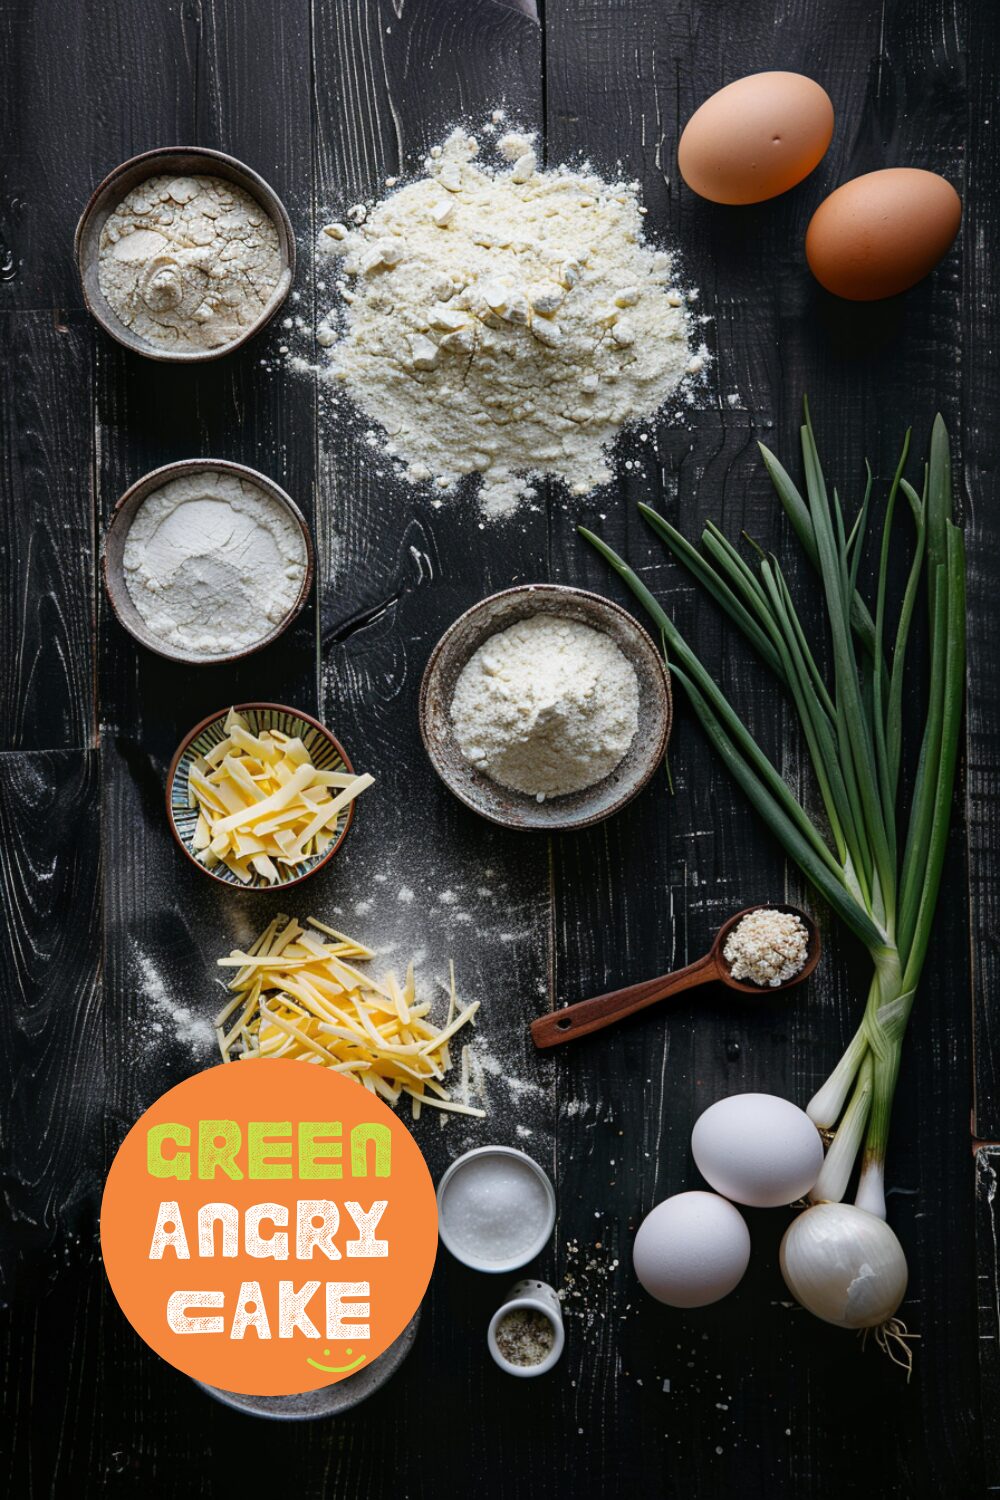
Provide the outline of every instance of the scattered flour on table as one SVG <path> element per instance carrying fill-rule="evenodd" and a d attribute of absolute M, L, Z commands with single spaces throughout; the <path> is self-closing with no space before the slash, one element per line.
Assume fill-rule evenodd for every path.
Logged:
<path fill-rule="evenodd" d="M 497 1079 L 514 1099 L 522 1099 L 525 1095 L 542 1096 L 547 1092 L 539 1083 L 513 1076 L 508 1071 L 509 1064 L 480 1045 L 475 1048 L 475 1061 L 477 1065 L 488 1078 Z"/>
<path fill-rule="evenodd" d="M 363 921 L 356 919 L 352 901 L 332 899 L 314 907 L 316 916 L 374 948 L 373 972 L 395 971 L 400 976 L 413 961 L 419 995 L 431 1001 L 433 1022 L 443 1026 L 448 1013 L 449 961 L 453 962 L 458 1003 L 481 1002 L 473 1023 L 462 1031 L 446 1084 L 458 1101 L 486 1109 L 486 1122 L 441 1114 L 438 1125 L 447 1129 L 449 1154 L 479 1145 L 488 1139 L 531 1141 L 529 1149 L 543 1152 L 551 1138 L 554 1114 L 550 1073 L 529 1039 L 528 1022 L 546 1008 L 548 994 L 544 930 L 531 895 L 522 895 L 515 880 L 469 849 L 449 858 L 404 839 L 389 862 L 364 863 L 363 883 L 383 892 Z M 347 843 L 338 862 L 344 890 L 352 886 L 355 856 Z M 399 880 L 400 866 L 406 868 L 406 885 Z"/>
<path fill-rule="evenodd" d="M 163 349 L 201 351 L 229 344 L 257 321 L 284 277 L 277 227 L 266 211 L 251 195 L 230 181 L 218 177 L 160 175 L 146 179 L 124 197 L 102 228 L 98 252 L 98 279 L 101 292 L 120 321 L 147 342 Z"/>
<path fill-rule="evenodd" d="M 533 135 L 511 130 L 498 140 L 496 160 L 483 164 L 477 139 L 459 127 L 426 158 L 424 175 L 392 192 L 370 208 L 360 203 L 321 233 L 320 247 L 340 258 L 342 307 L 331 309 L 317 329 L 317 341 L 328 353 L 326 372 L 379 427 L 367 434 L 414 484 L 430 483 L 442 496 L 452 493 L 463 476 L 481 475 L 481 502 L 486 515 L 505 515 L 535 493 L 532 479 L 547 473 L 563 480 L 574 495 L 584 495 L 612 479 L 610 449 L 623 426 L 653 414 L 708 362 L 705 348 L 694 349 L 689 295 L 679 289 L 672 255 L 645 242 L 638 183 L 606 180 L 588 167 L 540 169 Z"/>
<path fill-rule="evenodd" d="M 216 1037 L 211 1015 L 200 1016 L 187 1006 L 177 1003 L 173 998 L 163 977 L 157 968 L 153 959 L 136 945 L 134 951 L 142 994 L 153 1015 L 149 1029 L 158 1039 L 165 1029 L 172 1034 L 175 1040 L 197 1057 L 216 1051 Z"/>
<path fill-rule="evenodd" d="M 376 949 L 371 971 L 379 975 L 392 968 L 400 976 L 413 961 L 420 995 L 431 1001 L 433 1020 L 443 1026 L 449 1003 L 449 959 L 454 963 L 458 1002 L 481 1001 L 473 1025 L 464 1030 L 446 1083 L 456 1099 L 486 1109 L 486 1121 L 439 1115 L 437 1124 L 448 1129 L 448 1152 L 455 1155 L 492 1138 L 523 1142 L 541 1161 L 551 1140 L 554 1120 L 551 1075 L 530 1042 L 527 1026 L 547 1005 L 545 957 L 537 919 L 498 869 L 474 859 L 452 864 L 445 875 L 437 858 L 409 859 L 411 901 L 398 904 L 392 863 L 366 876 L 385 893 L 359 921 L 352 902 L 338 903 L 333 889 L 326 899 L 296 901 L 293 913 L 303 920 L 310 912 Z M 140 1033 L 149 1052 L 158 1052 L 167 1038 L 184 1048 L 197 1067 L 219 1060 L 213 1017 L 229 997 L 223 978 L 217 975 L 189 999 L 180 1000 L 153 952 L 132 940 L 133 978 L 144 1015 Z M 235 908 L 214 950 L 248 946 L 259 931 L 258 920 Z M 520 944 L 517 968 L 503 958 L 511 942 Z M 345 847 L 343 889 L 350 889 L 350 857 Z M 420 1126 L 434 1126 L 428 1110 Z M 463 1045 L 468 1045 L 467 1063 L 463 1067 Z M 576 1103 L 567 1112 L 575 1113 L 584 1106 Z"/>

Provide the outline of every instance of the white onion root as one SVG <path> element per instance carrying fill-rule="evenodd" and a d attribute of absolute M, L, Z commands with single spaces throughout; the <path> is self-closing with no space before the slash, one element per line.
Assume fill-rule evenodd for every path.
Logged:
<path fill-rule="evenodd" d="M 781 1271 L 790 1292 L 806 1309 L 824 1321 L 849 1329 L 880 1329 L 897 1336 L 905 1331 L 894 1317 L 906 1292 L 908 1273 L 904 1252 L 894 1232 L 882 1219 L 854 1205 L 824 1201 L 799 1215 L 787 1229 L 780 1248 Z"/>

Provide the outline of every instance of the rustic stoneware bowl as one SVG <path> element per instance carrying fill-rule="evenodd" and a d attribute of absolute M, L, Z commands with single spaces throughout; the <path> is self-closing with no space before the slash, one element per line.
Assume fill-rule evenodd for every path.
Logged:
<path fill-rule="evenodd" d="M 112 608 L 119 622 L 140 644 L 168 659 L 194 665 L 232 662 L 252 654 L 277 639 L 300 613 L 311 589 L 314 573 L 314 550 L 307 522 L 298 508 L 284 490 L 266 476 L 244 465 L 218 459 L 193 459 L 173 463 L 151 471 L 130 487 L 118 501 L 112 513 L 102 552 L 101 565 L 105 587 Z M 187 651 L 168 644 L 147 625 L 130 596 L 125 579 L 124 552 L 129 529 L 136 514 L 146 497 L 170 481 L 207 470 L 221 471 L 256 485 L 270 498 L 284 508 L 300 528 L 304 543 L 306 562 L 299 594 L 284 618 L 256 642 L 240 651 L 211 656 Z"/>
<path fill-rule="evenodd" d="M 178 146 L 144 152 L 117 166 L 94 191 L 79 221 L 74 244 L 85 304 L 92 315 L 111 336 L 128 349 L 154 360 L 176 363 L 193 363 L 214 360 L 242 346 L 269 322 L 287 298 L 295 271 L 295 242 L 290 220 L 282 201 L 264 179 L 239 160 L 219 151 Z M 156 175 L 218 176 L 237 185 L 253 197 L 274 221 L 278 234 L 282 270 L 273 294 L 255 321 L 231 342 L 206 350 L 169 350 L 149 343 L 121 322 L 101 292 L 98 277 L 98 255 L 100 238 L 105 222 L 129 192 L 145 180 Z"/>
<path fill-rule="evenodd" d="M 202 1390 L 232 1409 L 251 1415 L 282 1421 L 303 1421 L 339 1415 L 354 1408 L 386 1384 L 402 1365 L 413 1346 L 420 1323 L 420 1309 L 399 1336 L 379 1357 L 339 1382 L 303 1393 L 285 1396 L 257 1396 L 227 1391 L 199 1381 L 194 1381 Z"/>
<path fill-rule="evenodd" d="M 277 866 L 283 877 L 273 886 L 254 873 L 249 883 L 243 883 L 223 863 L 210 868 L 196 857 L 193 844 L 198 809 L 189 805 L 188 775 L 191 763 L 208 752 L 225 737 L 224 722 L 230 710 L 229 705 L 198 723 L 180 744 L 171 761 L 167 775 L 166 800 L 169 825 L 176 842 L 188 859 L 206 876 L 239 891 L 279 892 L 301 882 L 330 861 L 340 848 L 353 822 L 356 803 L 350 803 L 339 817 L 333 841 L 326 850 L 292 866 Z M 239 703 L 231 706 L 248 721 L 252 734 L 274 728 L 287 735 L 301 738 L 318 770 L 354 772 L 344 748 L 330 730 L 308 714 L 274 703 Z"/>
<path fill-rule="evenodd" d="M 442 780 L 464 804 L 491 821 L 513 829 L 558 831 L 581 828 L 597 823 L 625 806 L 644 788 L 663 761 L 672 721 L 671 688 L 660 654 L 651 639 L 628 612 L 610 600 L 583 590 L 559 585 L 537 584 L 509 589 L 486 598 L 459 618 L 446 632 L 432 652 L 422 680 L 419 704 L 420 729 L 427 753 Z M 503 787 L 473 767 L 463 756 L 452 731 L 450 709 L 457 678 L 472 655 L 489 637 L 525 618 L 544 612 L 577 621 L 609 635 L 635 670 L 639 689 L 638 730 L 620 766 L 592 788 L 542 802 Z"/>

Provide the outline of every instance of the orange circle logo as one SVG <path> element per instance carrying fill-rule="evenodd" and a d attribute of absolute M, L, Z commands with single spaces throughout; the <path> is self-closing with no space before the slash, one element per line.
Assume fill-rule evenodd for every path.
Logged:
<path fill-rule="evenodd" d="M 438 1244 L 435 1190 L 422 1155 L 406 1126 L 372 1093 L 342 1075 L 297 1061 L 264 1059 L 207 1069 L 166 1092 L 135 1124 L 117 1153 L 106 1184 L 101 1213 L 102 1252 L 111 1287 L 128 1320 L 147 1344 L 177 1369 L 203 1382 L 244 1394 L 289 1395 L 335 1383 L 379 1357 L 414 1315 L 429 1282 Z"/>

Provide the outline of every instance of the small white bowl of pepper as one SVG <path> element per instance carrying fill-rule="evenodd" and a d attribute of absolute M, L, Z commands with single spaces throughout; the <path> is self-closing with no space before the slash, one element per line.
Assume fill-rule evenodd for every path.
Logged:
<path fill-rule="evenodd" d="M 546 1373 L 558 1362 L 563 1350 L 565 1339 L 560 1299 L 554 1289 L 540 1280 L 521 1280 L 512 1287 L 490 1321 L 487 1339 L 489 1350 L 496 1364 L 508 1374 L 521 1378 L 530 1378 Z"/>

